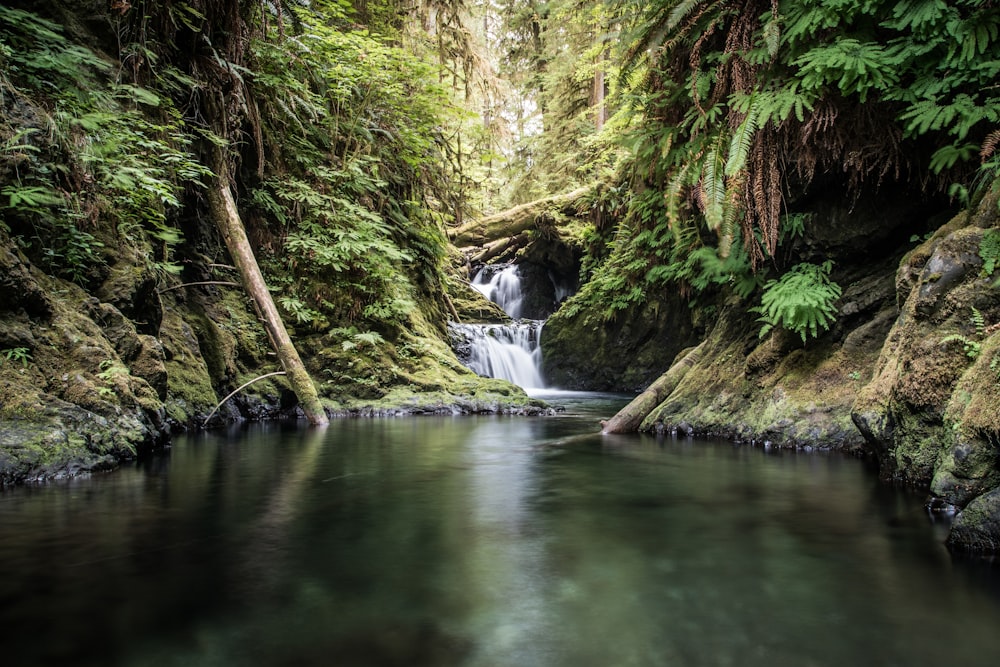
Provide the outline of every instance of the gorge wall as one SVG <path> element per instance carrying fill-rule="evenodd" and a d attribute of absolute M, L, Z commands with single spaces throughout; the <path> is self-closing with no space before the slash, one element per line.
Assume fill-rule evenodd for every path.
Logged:
<path fill-rule="evenodd" d="M 1000 549 L 1000 291 L 994 269 L 1000 248 L 1000 213 L 996 188 L 973 209 L 960 213 L 913 245 L 900 260 L 874 257 L 860 249 L 839 255 L 836 279 L 843 287 L 836 324 L 826 333 L 805 343 L 797 336 L 777 328 L 761 339 L 752 305 L 731 295 L 720 302 L 715 324 L 707 328 L 698 355 L 678 366 L 671 392 L 642 421 L 640 429 L 650 433 L 714 434 L 745 442 L 785 447 L 834 448 L 873 458 L 884 480 L 928 491 L 928 508 L 955 518 L 948 543 L 959 550 L 993 553 Z"/>

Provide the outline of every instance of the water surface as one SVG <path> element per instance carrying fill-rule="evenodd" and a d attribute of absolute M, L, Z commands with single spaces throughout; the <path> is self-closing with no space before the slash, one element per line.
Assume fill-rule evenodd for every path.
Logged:
<path fill-rule="evenodd" d="M 179 439 L 167 455 L 107 475 L 0 493 L 0 627 L 4 665 L 200 666 L 229 665 L 707 666 L 1000 665 L 1000 593 L 995 570 L 951 559 L 922 509 L 922 498 L 882 487 L 863 462 L 834 455 L 766 451 L 714 441 L 599 435 L 597 419 L 611 415 L 624 399 L 559 393 L 548 396 L 568 409 L 557 417 L 437 417 L 337 421 L 324 431 L 272 424 Z"/>

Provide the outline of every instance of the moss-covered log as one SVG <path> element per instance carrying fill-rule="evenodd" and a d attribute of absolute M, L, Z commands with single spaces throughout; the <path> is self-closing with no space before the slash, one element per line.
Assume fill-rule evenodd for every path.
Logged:
<path fill-rule="evenodd" d="M 690 368 L 699 360 L 704 343 L 697 346 L 683 351 L 667 371 L 644 391 L 603 425 L 602 433 L 608 434 L 636 432 L 644 419 L 674 390 Z"/>
<path fill-rule="evenodd" d="M 449 236 L 455 245 L 462 248 L 489 246 L 500 240 L 515 237 L 522 233 L 535 228 L 551 217 L 553 212 L 577 216 L 579 207 L 584 197 L 593 191 L 593 186 L 586 186 L 567 193 L 545 198 L 517 206 L 500 213 L 471 221 L 450 232 Z"/>

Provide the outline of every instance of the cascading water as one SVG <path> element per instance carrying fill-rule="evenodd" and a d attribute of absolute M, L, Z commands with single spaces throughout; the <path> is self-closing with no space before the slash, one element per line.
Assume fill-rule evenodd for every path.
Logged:
<path fill-rule="evenodd" d="M 470 284 L 488 299 L 496 303 L 513 319 L 519 319 L 522 315 L 522 305 L 524 297 L 521 285 L 521 278 L 516 265 L 510 265 L 499 271 L 490 271 L 491 267 L 485 267 L 480 270 Z"/>
<path fill-rule="evenodd" d="M 540 373 L 541 351 L 538 343 L 542 325 L 542 321 L 522 320 L 508 325 L 490 324 L 452 324 L 453 334 L 459 341 L 458 347 L 466 365 L 479 375 L 507 380 L 526 389 L 537 389 L 545 387 Z"/>
<path fill-rule="evenodd" d="M 545 388 L 540 369 L 541 361 L 540 336 L 543 324 L 542 320 L 519 319 L 524 298 L 520 276 L 515 264 L 498 271 L 480 270 L 472 282 L 472 286 L 498 305 L 511 317 L 518 320 L 510 324 L 449 324 L 456 351 L 463 363 L 479 375 L 507 380 L 526 389 Z"/>

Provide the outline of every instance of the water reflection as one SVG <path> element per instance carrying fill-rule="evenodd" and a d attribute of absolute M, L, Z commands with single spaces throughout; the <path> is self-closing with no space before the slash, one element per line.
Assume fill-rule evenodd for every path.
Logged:
<path fill-rule="evenodd" d="M 4 664 L 142 665 L 595 665 L 992 665 L 1000 658 L 1000 605 L 994 572 L 953 562 L 921 510 L 921 499 L 881 486 L 860 462 L 831 455 L 765 451 L 718 442 L 599 435 L 592 397 L 562 395 L 568 411 L 552 418 L 460 417 L 340 421 L 323 430 L 262 426 L 179 441 L 168 456 L 108 475 L 52 487 L 19 489 L 0 494 L 0 625 L 5 633 Z M 602 415 L 621 398 L 603 397 Z"/>

